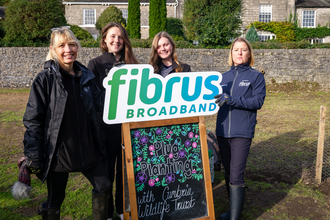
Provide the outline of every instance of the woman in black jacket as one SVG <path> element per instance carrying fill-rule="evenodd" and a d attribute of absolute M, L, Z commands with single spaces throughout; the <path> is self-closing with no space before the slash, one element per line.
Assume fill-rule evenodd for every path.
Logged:
<path fill-rule="evenodd" d="M 114 65 L 125 64 L 137 64 L 138 62 L 133 53 L 126 29 L 124 28 L 118 23 L 111 22 L 102 29 L 100 47 L 103 54 L 89 61 L 88 68 L 94 73 L 95 77 L 94 81 L 102 90 L 106 90 L 103 86 L 103 80 L 108 74 Z M 123 219 L 123 195 L 122 172 L 122 158 L 121 135 L 121 124 L 107 125 L 103 121 L 101 125 L 103 133 L 105 132 L 106 139 L 104 140 L 108 161 L 108 167 L 107 165 L 108 175 L 112 184 L 114 182 L 115 172 L 116 174 L 116 186 L 115 201 L 116 211 L 120 218 Z M 114 210 L 113 197 L 109 195 L 108 212 L 108 219 L 112 219 Z M 110 195 L 112 195 L 112 187 L 110 190 Z M 102 118 L 101 114 L 99 118 Z"/>
<path fill-rule="evenodd" d="M 92 80 L 94 76 L 92 72 L 76 60 L 80 47 L 79 41 L 69 29 L 62 27 L 54 29 L 51 35 L 49 52 L 44 65 L 44 70 L 37 75 L 32 85 L 29 98 L 23 120 L 26 130 L 23 142 L 27 166 L 32 172 L 36 173 L 39 179 L 47 182 L 48 197 L 46 202 L 42 204 L 42 209 L 39 214 L 45 219 L 60 219 L 60 208 L 64 199 L 69 172 L 82 172 L 93 186 L 92 201 L 92 206 L 94 219 L 106 219 L 108 194 L 111 183 L 108 178 L 102 161 L 105 157 L 100 135 L 99 120 L 95 112 L 103 110 L 104 95 Z"/>
<path fill-rule="evenodd" d="M 176 72 L 191 72 L 191 70 L 190 65 L 179 62 L 178 59 L 176 52 L 175 54 L 175 49 L 176 47 L 174 41 L 170 35 L 167 32 L 163 31 L 157 34 L 154 38 L 152 44 L 151 53 L 150 57 L 149 64 L 152 65 L 156 74 L 159 74 L 165 77 L 170 74 Z"/>

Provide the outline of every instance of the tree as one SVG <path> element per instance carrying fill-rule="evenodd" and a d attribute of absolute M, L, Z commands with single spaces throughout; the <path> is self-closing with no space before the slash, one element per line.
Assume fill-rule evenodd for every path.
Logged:
<path fill-rule="evenodd" d="M 77 25 L 70 25 L 70 29 L 74 34 L 77 38 L 79 40 L 92 40 L 94 39 L 92 35 L 86 30 L 82 28 Z"/>
<path fill-rule="evenodd" d="M 116 7 L 112 5 L 107 8 L 102 12 L 95 25 L 97 30 L 101 31 L 104 26 L 110 22 L 116 22 L 123 25 L 124 26 L 126 26 L 126 21 L 123 17 L 122 15 L 122 11 Z"/>
<path fill-rule="evenodd" d="M 181 19 L 175 18 L 167 18 L 167 32 L 172 36 L 183 37 L 184 39 L 184 32 L 183 23 Z"/>
<path fill-rule="evenodd" d="M 186 0 L 184 4 L 184 17 L 183 21 L 186 28 L 186 37 L 190 40 L 199 40 L 200 43 L 207 46 L 208 45 L 216 46 L 217 45 L 225 45 L 229 43 L 230 39 L 234 38 L 240 35 L 239 30 L 242 22 L 240 18 L 241 13 L 242 9 L 242 0 Z"/>
<path fill-rule="evenodd" d="M 140 18 L 141 13 L 140 12 L 140 0 L 129 0 L 128 3 L 128 13 L 127 26 L 127 30 L 131 38 L 136 38 L 140 39 L 141 38 L 140 23 L 141 19 Z"/>
<path fill-rule="evenodd" d="M 252 43 L 253 42 L 259 41 L 259 37 L 256 30 L 254 26 L 251 26 L 248 31 L 245 37 L 245 39 Z"/>
<path fill-rule="evenodd" d="M 22 46 L 28 45 L 34 42 L 43 42 L 48 41 L 48 37 L 50 33 L 51 28 L 62 26 L 66 25 L 66 20 L 64 16 L 64 5 L 60 1 L 56 0 L 11 0 L 6 9 L 6 17 L 4 21 L 4 25 L 6 34 L 4 38 L 5 41 L 12 42 L 14 41 L 22 43 L 21 47 Z"/>
<path fill-rule="evenodd" d="M 166 0 L 150 0 L 149 7 L 149 38 L 153 38 L 158 32 L 167 30 L 166 29 L 166 19 L 167 13 L 166 4 Z"/>

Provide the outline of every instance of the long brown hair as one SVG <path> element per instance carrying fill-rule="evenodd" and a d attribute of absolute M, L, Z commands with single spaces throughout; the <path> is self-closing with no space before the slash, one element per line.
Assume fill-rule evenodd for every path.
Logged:
<path fill-rule="evenodd" d="M 167 32 L 164 31 L 160 32 L 154 37 L 152 44 L 151 52 L 150 57 L 149 64 L 153 66 L 155 72 L 159 72 L 158 65 L 161 61 L 161 58 L 159 57 L 157 52 L 158 42 L 162 37 L 164 37 L 168 39 L 172 45 L 172 53 L 171 55 L 172 59 L 179 65 L 175 68 L 175 72 L 182 72 L 182 70 L 183 70 L 181 65 L 178 61 L 178 58 L 176 53 L 175 52 L 175 48 L 176 48 L 174 40 L 172 38 Z"/>
<path fill-rule="evenodd" d="M 126 65 L 127 64 L 135 64 L 139 63 L 135 57 L 133 53 L 132 47 L 130 42 L 129 39 L 128 34 L 126 30 L 121 24 L 115 22 L 111 22 L 109 23 L 103 27 L 101 34 L 100 47 L 102 52 L 108 52 L 108 48 L 107 45 L 104 40 L 106 38 L 108 31 L 109 30 L 113 27 L 115 27 L 119 28 L 120 31 L 123 39 L 124 41 L 124 45 L 122 51 L 121 50 L 122 57 L 124 57 Z"/>

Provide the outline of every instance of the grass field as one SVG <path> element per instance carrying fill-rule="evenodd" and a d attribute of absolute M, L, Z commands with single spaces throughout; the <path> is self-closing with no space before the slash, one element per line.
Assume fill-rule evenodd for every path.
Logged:
<path fill-rule="evenodd" d="M 327 166 L 324 172 L 322 185 L 313 184 L 320 110 L 321 105 L 330 106 L 330 94 L 320 91 L 312 84 L 300 84 L 296 82 L 284 85 L 276 84 L 267 85 L 267 96 L 263 108 L 259 111 L 255 137 L 249 158 L 246 175 L 246 181 L 249 188 L 242 219 L 330 219 L 330 184 Z M 18 177 L 17 160 L 22 156 L 23 148 L 22 142 L 25 129 L 22 120 L 28 96 L 29 89 L 0 89 L 0 215 L 0 219 L 41 219 L 37 212 L 41 203 L 47 199 L 46 185 L 33 176 L 32 183 L 31 199 L 19 201 L 14 200 L 11 195 L 11 187 Z M 62 219 L 92 219 L 91 206 L 91 187 L 88 181 L 80 174 L 70 174 L 67 190 L 67 195 L 61 210 Z M 227 210 L 229 205 L 223 179 L 223 173 L 216 171 L 213 193 L 215 212 L 216 216 Z M 329 142 L 329 125 L 326 124 L 325 160 L 330 159 Z M 214 131 L 215 127 L 216 115 L 206 117 L 206 128 Z M 329 115 L 325 120 L 329 123 Z"/>

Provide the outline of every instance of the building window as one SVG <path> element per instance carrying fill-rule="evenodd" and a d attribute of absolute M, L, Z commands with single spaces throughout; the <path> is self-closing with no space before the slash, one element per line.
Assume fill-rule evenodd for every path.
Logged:
<path fill-rule="evenodd" d="M 272 19 L 272 5 L 259 5 L 259 22 L 265 22 L 267 23 L 271 21 Z"/>
<path fill-rule="evenodd" d="M 258 37 L 259 35 L 259 40 L 262 42 L 264 42 L 268 40 L 275 39 L 276 39 L 276 35 L 268 34 L 259 34 Z"/>
<path fill-rule="evenodd" d="M 128 9 L 121 9 L 123 18 L 127 21 L 126 22 L 127 24 L 128 14 Z"/>
<path fill-rule="evenodd" d="M 83 24 L 86 25 L 95 25 L 96 21 L 96 16 L 95 9 L 84 9 L 83 12 Z"/>
<path fill-rule="evenodd" d="M 315 27 L 315 11 L 303 11 L 303 16 L 302 27 Z"/>
<path fill-rule="evenodd" d="M 314 39 L 309 39 L 309 41 L 311 44 L 320 43 L 324 43 L 324 39 L 322 38 L 312 38 Z"/>

